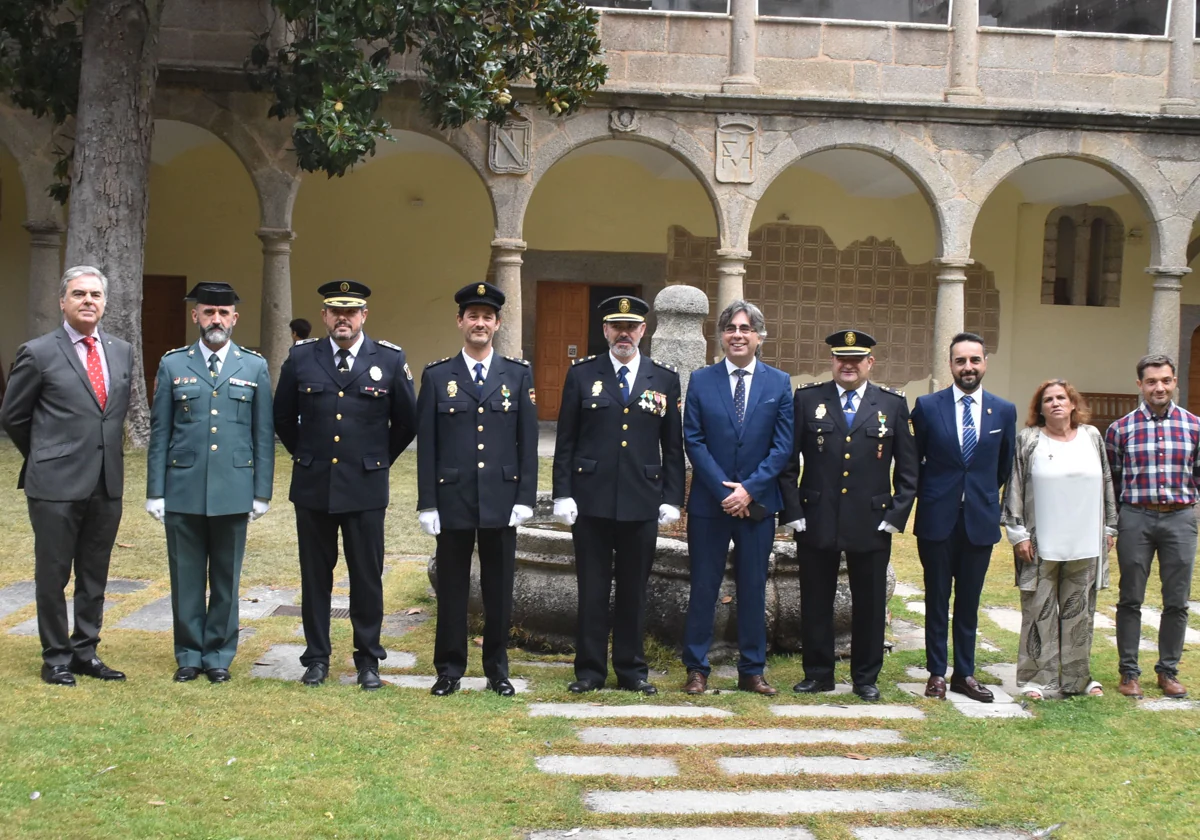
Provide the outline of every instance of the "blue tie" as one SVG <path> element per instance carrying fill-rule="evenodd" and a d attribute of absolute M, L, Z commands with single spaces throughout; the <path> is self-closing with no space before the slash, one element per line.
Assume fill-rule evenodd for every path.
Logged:
<path fill-rule="evenodd" d="M 629 371 L 628 367 L 623 365 L 618 369 L 618 378 L 622 399 L 626 405 L 629 401 L 629 384 L 626 377 Z"/>
<path fill-rule="evenodd" d="M 740 426 L 744 420 L 746 405 L 746 392 L 745 377 L 748 375 L 746 370 L 739 369 L 734 371 L 737 381 L 734 393 L 734 404 L 737 421 Z"/>
<path fill-rule="evenodd" d="M 478 362 L 474 365 L 475 375 L 474 381 L 476 386 L 477 392 L 481 392 L 484 384 L 483 363 Z"/>
<path fill-rule="evenodd" d="M 963 430 L 962 453 L 964 463 L 969 464 L 977 444 L 977 432 L 971 410 L 973 399 L 970 395 L 965 395 L 962 399 L 962 420 Z"/>
<path fill-rule="evenodd" d="M 847 427 L 852 426 L 856 411 L 853 402 L 855 395 L 855 391 L 847 391 L 845 403 L 843 407 L 844 414 L 846 421 Z"/>

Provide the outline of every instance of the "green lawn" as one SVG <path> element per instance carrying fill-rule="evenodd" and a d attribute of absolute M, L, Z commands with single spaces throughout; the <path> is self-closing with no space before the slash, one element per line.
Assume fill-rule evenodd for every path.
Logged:
<path fill-rule="evenodd" d="M 5 632 L 35 614 L 31 606 L 0 621 L 0 837 L 362 838 L 512 838 L 531 828 L 734 823 L 733 819 L 621 817 L 590 814 L 581 805 L 582 791 L 738 787 L 716 773 L 715 758 L 739 753 L 736 748 L 611 748 L 611 753 L 677 755 L 683 772 L 677 778 L 630 780 L 574 779 L 537 774 L 532 759 L 544 754 L 605 752 L 574 740 L 574 722 L 526 716 L 528 700 L 568 701 L 569 669 L 513 668 L 533 683 L 531 693 L 514 701 L 471 692 L 437 700 L 423 692 L 387 689 L 370 695 L 332 682 L 320 690 L 247 676 L 252 663 L 274 643 L 298 643 L 296 618 L 264 619 L 238 652 L 231 685 L 175 684 L 169 679 L 175 667 L 169 634 L 106 629 L 101 655 L 130 675 L 127 684 L 108 685 L 85 679 L 72 691 L 42 685 L 38 641 Z M 737 818 L 737 825 L 805 825 L 821 840 L 849 840 L 855 825 L 999 825 L 1043 828 L 1062 822 L 1054 838 L 1200 837 L 1199 712 L 1145 713 L 1115 694 L 1116 648 L 1100 641 L 1094 650 L 1093 671 L 1109 690 L 1107 698 L 1037 703 L 1034 720 L 968 720 L 944 704 L 926 704 L 928 720 L 887 722 L 910 739 L 911 747 L 854 747 L 871 756 L 914 752 L 961 761 L 961 774 L 904 781 L 763 777 L 741 788 L 859 788 L 954 789 L 979 804 L 974 810 L 889 816 L 857 815 Z M 168 592 L 163 529 L 143 512 L 144 459 L 136 452 L 128 459 L 126 509 L 110 574 L 152 581 L 147 590 L 110 600 L 106 626 Z M 423 561 L 434 544 L 416 528 L 414 458 L 406 454 L 393 470 L 393 504 L 387 526 L 387 552 L 394 570 L 388 577 L 384 600 L 390 613 L 412 606 L 433 613 Z M 251 529 L 242 585 L 296 585 L 299 581 L 291 506 L 287 503 L 288 461 L 281 457 L 274 508 Z M 14 489 L 19 460 L 10 444 L 0 441 L 0 586 L 32 577 L 32 542 L 23 495 Z M 760 698 L 724 692 L 695 701 L 737 711 L 735 722 L 678 725 L 779 726 Z M 1007 547 L 998 548 L 984 598 L 988 605 L 1017 606 Z M 657 702 L 686 702 L 676 690 L 684 675 L 671 650 L 651 645 L 656 682 L 666 691 Z M 917 650 L 889 656 L 881 682 L 885 701 L 913 702 L 894 687 L 924 655 Z M 417 672 L 431 672 L 432 621 L 386 645 L 418 654 Z M 981 664 L 1015 661 L 1016 637 L 981 619 L 981 632 L 1003 650 L 979 655 Z M 900 537 L 894 559 L 900 580 L 921 584 L 914 542 Z M 333 670 L 351 674 L 349 622 L 335 621 Z M 800 678 L 799 658 L 780 656 L 771 659 L 770 680 L 784 688 Z M 1186 653 L 1182 678 L 1199 690 L 1200 650 Z M 861 723 L 835 720 L 821 726 L 854 729 Z M 799 747 L 785 754 L 826 753 L 821 747 Z M 605 702 L 640 702 L 622 693 Z M 1143 669 L 1152 671 L 1153 654 L 1143 654 Z M 1102 604 L 1113 604 L 1116 589 L 1103 593 Z M 901 599 L 892 600 L 897 615 L 906 615 Z M 477 653 L 470 674 L 480 674 Z"/>

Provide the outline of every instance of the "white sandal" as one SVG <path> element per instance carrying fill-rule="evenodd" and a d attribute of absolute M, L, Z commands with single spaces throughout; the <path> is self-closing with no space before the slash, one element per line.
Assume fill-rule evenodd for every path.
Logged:
<path fill-rule="evenodd" d="M 1022 696 L 1034 700 L 1044 700 L 1045 696 L 1042 687 L 1030 685 L 1021 691 Z"/>
<path fill-rule="evenodd" d="M 1097 697 L 1104 696 L 1103 686 L 1097 681 L 1091 680 L 1085 688 L 1084 695 Z"/>

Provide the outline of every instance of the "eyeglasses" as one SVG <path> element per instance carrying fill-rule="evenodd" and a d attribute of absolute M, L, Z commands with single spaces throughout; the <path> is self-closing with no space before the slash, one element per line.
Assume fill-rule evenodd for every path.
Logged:
<path fill-rule="evenodd" d="M 723 333 L 728 335 L 739 334 L 749 335 L 757 332 L 751 325 L 741 324 L 743 325 L 729 324 L 723 328 Z"/>

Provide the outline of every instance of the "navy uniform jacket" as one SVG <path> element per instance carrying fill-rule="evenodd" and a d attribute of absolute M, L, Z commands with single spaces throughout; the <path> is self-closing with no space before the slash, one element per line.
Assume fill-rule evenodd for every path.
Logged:
<path fill-rule="evenodd" d="M 272 499 L 275 451 L 269 373 L 266 361 L 260 355 L 231 343 L 218 377 L 213 378 L 197 344 L 167 352 L 159 363 L 151 415 L 151 434 L 147 457 L 147 498 L 164 498 L 167 512 L 211 516 L 250 513 L 254 498 Z"/>
<path fill-rule="evenodd" d="M 609 353 L 579 360 L 568 370 L 562 394 L 553 467 L 553 498 L 574 498 L 580 515 L 626 521 L 657 519 L 661 503 L 682 507 L 684 499 L 684 467 L 679 377 L 676 371 L 643 355 L 627 407 L 623 402 Z"/>
<path fill-rule="evenodd" d="M 527 361 L 494 355 L 481 393 L 477 391 L 461 352 L 449 358 L 428 364 L 423 374 L 418 405 L 418 510 L 437 509 L 442 529 L 507 528 L 514 503 L 533 508 L 536 502 L 538 431 L 532 374 Z"/>
<path fill-rule="evenodd" d="M 889 549 L 891 535 L 877 529 L 883 520 L 903 532 L 914 503 L 918 463 L 907 403 L 902 393 L 868 383 L 851 428 L 847 429 L 836 383 L 830 381 L 800 386 L 794 395 L 795 446 L 789 465 L 779 479 L 784 500 L 783 523 L 805 518 L 806 530 L 795 535 L 799 546 L 818 550 L 864 552 Z M 799 455 L 803 456 L 804 470 L 800 477 Z"/>
<path fill-rule="evenodd" d="M 402 349 L 387 342 L 375 342 L 366 335 L 349 374 L 339 374 L 328 337 L 294 344 L 282 368 L 274 404 L 276 432 L 294 461 L 289 499 L 297 506 L 333 514 L 384 508 L 389 504 L 389 467 L 416 435 L 415 391 Z"/>

